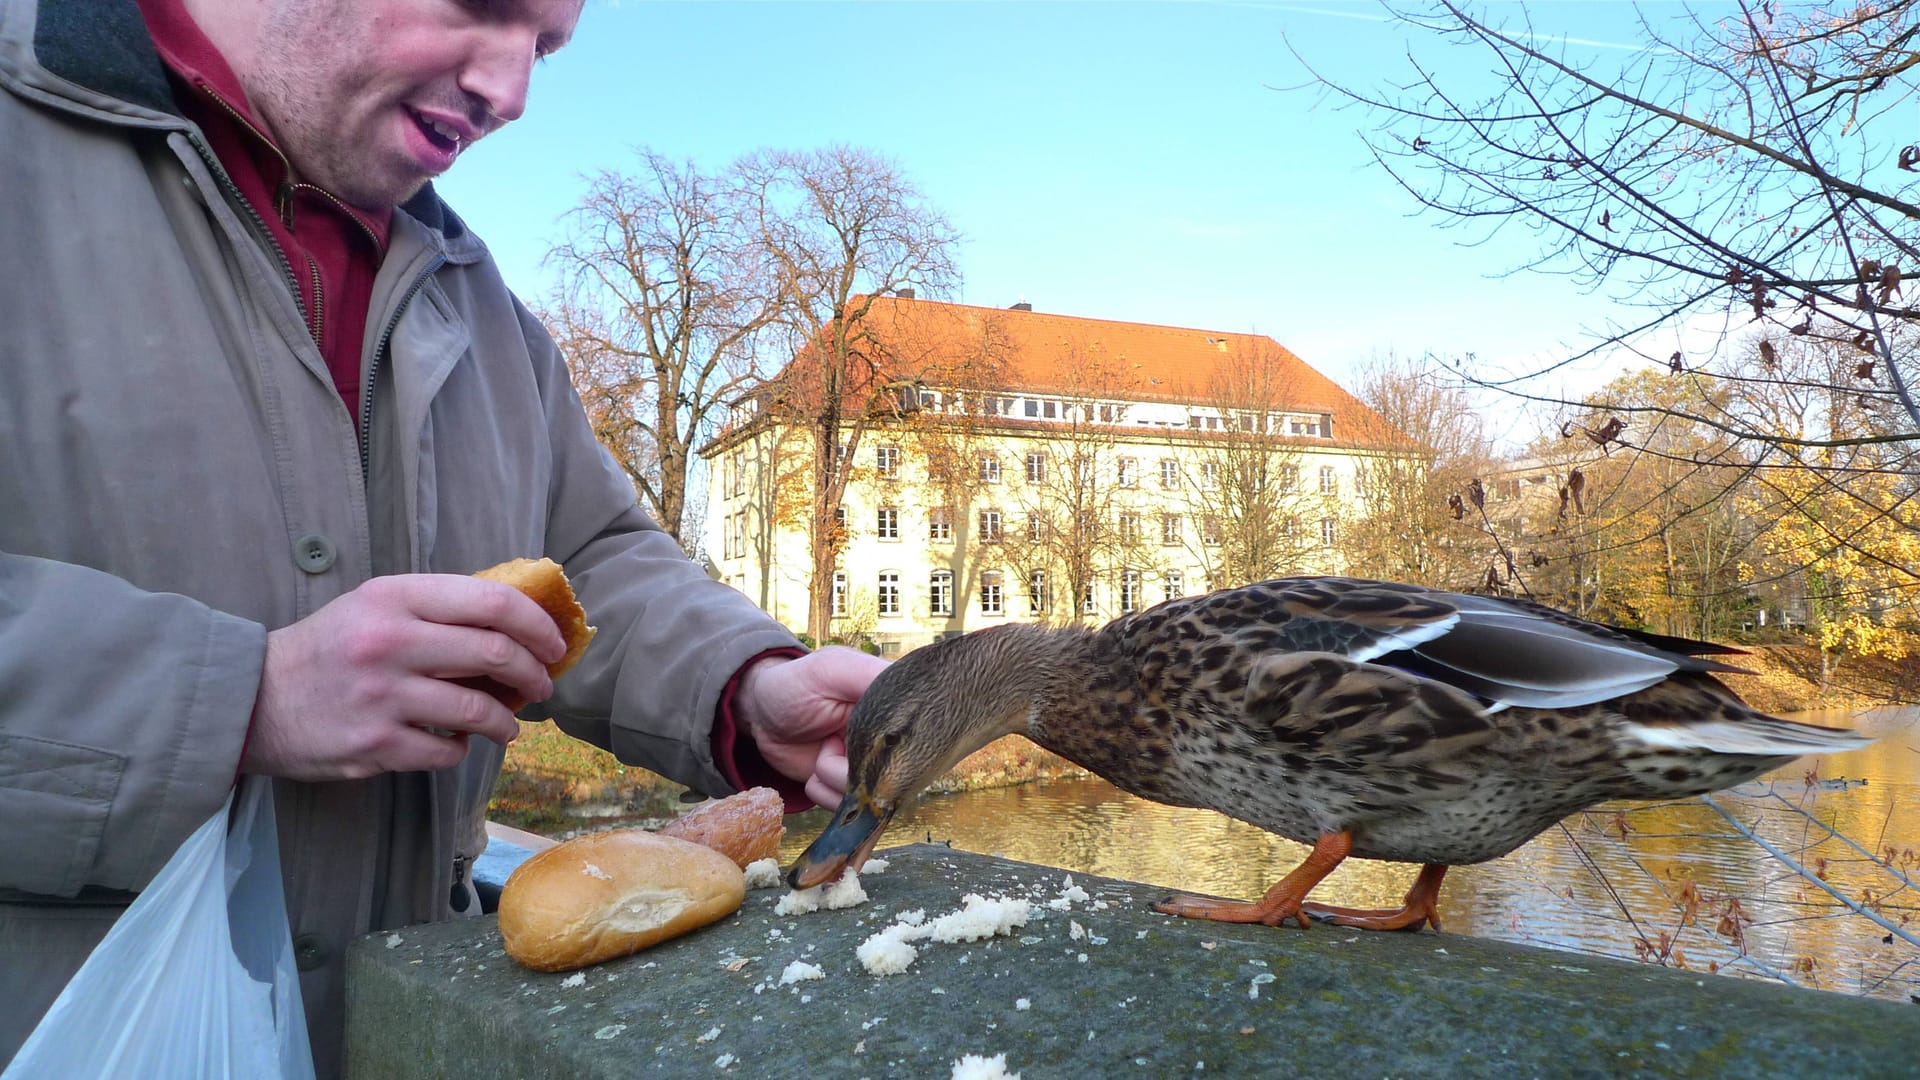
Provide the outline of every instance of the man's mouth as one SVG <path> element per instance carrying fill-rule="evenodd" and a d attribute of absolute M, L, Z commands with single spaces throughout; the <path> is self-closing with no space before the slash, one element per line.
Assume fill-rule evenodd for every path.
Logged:
<path fill-rule="evenodd" d="M 441 151 L 450 155 L 457 154 L 468 141 L 460 131 L 445 122 L 428 117 L 416 111 L 408 109 L 410 116 L 431 144 Z"/>

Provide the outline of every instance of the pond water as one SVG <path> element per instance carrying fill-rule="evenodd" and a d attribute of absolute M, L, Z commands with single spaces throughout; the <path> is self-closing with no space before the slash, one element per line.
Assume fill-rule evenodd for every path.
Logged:
<path fill-rule="evenodd" d="M 1863 750 L 1800 761 L 1754 782 L 1711 797 L 1656 804 L 1612 803 L 1571 818 L 1502 860 L 1450 870 L 1439 902 L 1445 931 L 1920 1003 L 1920 719 L 1920 708 L 1803 718 L 1865 730 L 1881 741 Z M 896 817 L 881 846 L 931 840 L 965 850 L 1093 874 L 1230 897 L 1257 898 L 1305 854 L 1306 848 L 1213 812 L 1167 807 L 1130 796 L 1097 779 L 1051 781 L 922 799 Z M 1397 906 L 1417 867 L 1350 859 L 1314 892 L 1314 899 L 1352 907 Z M 826 824 L 825 810 L 790 819 L 781 859 L 789 863 Z"/>

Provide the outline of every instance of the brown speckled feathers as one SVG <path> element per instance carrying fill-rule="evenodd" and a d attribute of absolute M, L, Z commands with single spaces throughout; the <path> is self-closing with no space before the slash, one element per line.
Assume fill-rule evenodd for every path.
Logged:
<path fill-rule="evenodd" d="M 1298 841 L 1351 831 L 1354 856 L 1432 863 L 1470 863 L 1503 855 L 1568 814 L 1611 798 L 1675 798 L 1747 780 L 1800 754 L 1849 748 L 1866 742 L 1848 732 L 1779 720 L 1754 711 L 1711 675 L 1733 669 L 1703 654 L 1727 651 L 1711 644 L 1618 631 L 1532 604 L 1347 578 L 1293 578 L 1174 600 L 1092 630 L 1008 625 L 915 650 L 885 671 L 856 709 L 848 737 L 853 773 L 870 790 L 909 793 L 969 750 L 1006 731 L 1018 731 L 1135 794 L 1162 802 L 1215 809 Z"/>

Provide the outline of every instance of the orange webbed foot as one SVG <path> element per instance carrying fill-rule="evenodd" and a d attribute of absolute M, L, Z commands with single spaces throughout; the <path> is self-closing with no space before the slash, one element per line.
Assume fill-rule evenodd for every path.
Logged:
<path fill-rule="evenodd" d="M 1314 903 L 1305 903 L 1300 906 L 1304 913 L 1339 926 L 1373 930 L 1395 931 L 1400 930 L 1417 931 L 1429 924 L 1437 931 L 1441 929 L 1437 908 L 1437 897 L 1447 866 L 1427 863 L 1422 869 L 1414 884 L 1407 893 L 1402 907 L 1395 909 L 1352 909 Z"/>
<path fill-rule="evenodd" d="M 1259 923 L 1273 927 L 1294 919 L 1305 929 L 1310 924 L 1304 901 L 1307 894 L 1342 862 L 1351 848 L 1351 835 L 1345 832 L 1322 835 L 1304 861 L 1256 902 L 1234 901 L 1183 895 L 1172 896 L 1154 905 L 1155 911 L 1181 917 L 1236 923 Z"/>

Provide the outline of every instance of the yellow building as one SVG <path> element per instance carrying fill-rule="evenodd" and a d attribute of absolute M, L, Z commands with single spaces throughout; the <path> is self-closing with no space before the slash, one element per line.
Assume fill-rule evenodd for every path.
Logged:
<path fill-rule="evenodd" d="M 868 412 L 859 431 L 846 427 L 840 452 L 852 468 L 840 509 L 845 542 L 831 584 L 836 639 L 870 639 L 888 656 L 944 636 L 1008 621 L 1096 622 L 1164 600 L 1278 574 L 1340 572 L 1342 527 L 1361 512 L 1366 462 L 1405 446 L 1405 439 L 1361 402 L 1268 337 L 1046 314 L 1022 305 L 1003 310 L 897 297 L 876 298 L 865 323 L 873 338 L 889 344 L 876 376 L 889 408 Z M 738 406 L 724 432 L 700 451 L 710 462 L 709 533 L 716 573 L 790 627 L 806 628 L 811 570 L 807 505 L 813 482 L 811 436 L 781 418 L 779 380 Z"/>

